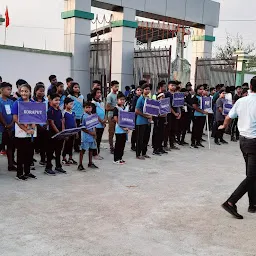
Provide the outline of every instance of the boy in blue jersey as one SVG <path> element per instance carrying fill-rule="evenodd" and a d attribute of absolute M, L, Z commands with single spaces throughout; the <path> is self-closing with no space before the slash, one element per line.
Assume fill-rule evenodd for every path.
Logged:
<path fill-rule="evenodd" d="M 201 144 L 201 139 L 203 134 L 203 130 L 205 123 L 206 116 L 209 113 L 200 108 L 201 103 L 201 99 L 204 91 L 204 87 L 203 85 L 199 85 L 196 89 L 196 94 L 193 98 L 193 107 L 195 111 L 194 112 L 194 116 L 192 132 L 191 143 L 191 148 L 205 147 Z"/>
<path fill-rule="evenodd" d="M 89 129 L 85 129 L 82 129 L 81 140 L 81 146 L 79 162 L 78 170 L 82 171 L 86 169 L 83 166 L 83 157 L 86 150 L 88 151 L 88 156 L 89 160 L 88 167 L 94 169 L 98 169 L 98 168 L 92 161 L 93 153 L 97 147 L 96 144 L 95 140 L 96 136 L 95 128 Z M 88 116 L 92 115 L 92 103 L 90 102 L 85 102 L 84 107 L 85 112 L 84 113 L 82 117 L 82 126 L 85 126 L 86 128 L 86 120 L 88 117 Z"/>

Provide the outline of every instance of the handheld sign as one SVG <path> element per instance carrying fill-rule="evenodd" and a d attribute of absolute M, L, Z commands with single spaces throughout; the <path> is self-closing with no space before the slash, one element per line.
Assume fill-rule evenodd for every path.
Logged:
<path fill-rule="evenodd" d="M 144 104 L 143 113 L 146 114 L 154 116 L 158 116 L 160 112 L 160 105 L 159 101 L 156 100 L 146 99 Z"/>
<path fill-rule="evenodd" d="M 163 99 L 162 99 L 158 102 L 160 102 L 160 115 L 162 115 L 170 113 L 170 100 L 169 98 L 165 98 Z"/>
<path fill-rule="evenodd" d="M 184 93 L 180 92 L 176 92 L 178 93 L 174 93 L 173 96 L 173 101 L 172 103 L 173 107 L 180 107 L 184 106 L 185 101 L 185 97 Z"/>
<path fill-rule="evenodd" d="M 120 127 L 128 128 L 129 129 L 133 130 L 135 127 L 135 113 L 133 112 L 119 111 L 118 123 Z"/>
<path fill-rule="evenodd" d="M 86 125 L 86 129 L 88 130 L 94 128 L 99 124 L 98 115 L 96 114 L 91 114 L 93 115 L 88 115 L 88 116 L 85 121 Z"/>
<path fill-rule="evenodd" d="M 19 127 L 18 124 L 15 123 L 15 137 L 18 138 L 32 138 L 30 139 L 37 137 L 37 127 L 35 127 L 33 137 L 31 134 L 27 134 L 24 130 Z"/>
<path fill-rule="evenodd" d="M 200 108 L 203 110 L 208 112 L 209 113 L 213 113 L 212 106 L 212 98 L 210 97 L 201 97 L 200 104 Z"/>
<path fill-rule="evenodd" d="M 224 102 L 223 105 L 223 110 L 222 114 L 226 116 L 228 115 L 233 106 L 233 105 L 227 102 Z"/>
<path fill-rule="evenodd" d="M 18 123 L 23 124 L 46 124 L 47 120 L 47 114 L 46 107 L 47 107 L 45 103 L 31 102 L 24 102 L 20 101 L 19 103 L 18 101 Z"/>
<path fill-rule="evenodd" d="M 56 138 L 58 140 L 62 140 L 68 137 L 75 135 L 81 131 L 81 130 L 87 128 L 83 126 L 81 127 L 69 129 L 64 130 L 60 132 L 53 136 L 52 135 L 52 139 Z"/>

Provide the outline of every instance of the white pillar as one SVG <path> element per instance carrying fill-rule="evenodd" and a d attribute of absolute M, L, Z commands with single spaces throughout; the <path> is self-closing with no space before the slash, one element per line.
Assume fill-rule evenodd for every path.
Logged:
<path fill-rule="evenodd" d="M 138 25 L 135 20 L 136 10 L 128 8 L 123 8 L 123 12 L 113 12 L 113 21 L 111 22 L 112 28 L 112 64 L 111 79 L 119 81 L 119 82 L 123 91 L 125 86 L 133 84 L 133 74 L 134 52 L 135 33 Z"/>
<path fill-rule="evenodd" d="M 193 30 L 193 34 L 192 40 L 193 42 L 192 47 L 192 51 L 191 72 L 191 76 L 190 81 L 194 86 L 195 82 L 196 62 L 197 57 L 200 58 L 211 58 L 212 56 L 212 45 L 215 40 L 215 37 L 213 36 L 214 28 L 206 25 L 204 29 L 200 29 L 194 28 Z"/>
<path fill-rule="evenodd" d="M 71 75 L 74 80 L 80 84 L 82 94 L 85 95 L 90 91 L 90 68 L 89 64 L 90 60 L 90 43 L 91 25 L 91 21 L 94 17 L 94 15 L 91 11 L 91 0 L 65 0 L 65 11 L 61 13 L 64 20 L 64 31 L 65 51 L 72 53 L 71 70 Z"/>

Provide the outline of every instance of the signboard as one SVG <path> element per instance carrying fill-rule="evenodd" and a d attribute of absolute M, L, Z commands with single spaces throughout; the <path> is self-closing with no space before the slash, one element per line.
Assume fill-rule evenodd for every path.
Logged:
<path fill-rule="evenodd" d="M 143 113 L 146 114 L 154 116 L 158 116 L 160 112 L 159 110 L 160 106 L 160 102 L 156 100 L 148 99 L 146 99 L 144 104 Z"/>
<path fill-rule="evenodd" d="M 81 131 L 82 129 L 86 129 L 87 128 L 83 126 L 81 127 L 69 129 L 64 130 L 60 132 L 53 136 L 52 137 L 53 140 L 54 138 L 59 140 L 63 140 L 68 137 L 75 135 Z"/>
<path fill-rule="evenodd" d="M 174 93 L 173 96 L 173 101 L 172 103 L 173 107 L 180 107 L 184 106 L 185 100 L 185 94 L 180 92 L 176 92 L 178 93 Z"/>
<path fill-rule="evenodd" d="M 223 110 L 222 114 L 226 116 L 227 115 L 228 115 L 233 106 L 232 104 L 225 102 L 223 104 Z"/>
<path fill-rule="evenodd" d="M 96 114 L 91 114 L 93 115 L 88 115 L 88 116 L 85 121 L 86 125 L 86 129 L 89 130 L 96 127 L 99 123 L 98 115 Z"/>
<path fill-rule="evenodd" d="M 201 97 L 200 104 L 200 108 L 203 110 L 208 112 L 209 113 L 213 113 L 212 106 L 212 98 L 210 97 Z"/>
<path fill-rule="evenodd" d="M 135 113 L 133 112 L 119 111 L 118 123 L 120 127 L 127 128 L 133 130 L 135 127 Z"/>
<path fill-rule="evenodd" d="M 47 113 L 46 109 L 47 107 L 45 103 L 31 102 L 24 102 L 20 101 L 19 103 L 18 101 L 18 123 L 23 124 L 46 124 L 47 120 Z"/>
<path fill-rule="evenodd" d="M 162 115 L 170 113 L 170 98 L 166 98 L 162 99 L 158 102 L 160 102 L 160 115 Z"/>

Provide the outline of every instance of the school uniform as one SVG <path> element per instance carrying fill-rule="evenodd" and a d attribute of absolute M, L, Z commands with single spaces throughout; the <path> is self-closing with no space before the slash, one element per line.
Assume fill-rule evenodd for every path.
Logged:
<path fill-rule="evenodd" d="M 77 127 L 79 127 L 81 123 L 81 121 L 84 111 L 83 105 L 84 103 L 84 97 L 81 93 L 78 97 L 70 95 L 67 97 L 69 97 L 74 100 L 73 105 L 72 112 L 76 113 L 75 114 L 76 121 Z M 74 148 L 76 152 L 79 152 L 79 148 L 81 141 L 81 132 L 79 132 L 78 135 L 79 137 L 75 139 Z"/>
<path fill-rule="evenodd" d="M 164 128 L 166 120 L 166 117 L 160 116 L 156 117 L 153 117 L 154 125 L 152 139 L 152 143 L 154 151 L 159 153 L 163 152 L 163 148 L 164 134 Z"/>
<path fill-rule="evenodd" d="M 104 120 L 105 118 L 105 112 L 104 103 L 101 101 L 96 101 L 95 98 L 92 102 L 95 106 L 94 111 L 91 113 L 96 113 L 101 120 Z M 96 127 L 96 138 L 97 150 L 96 155 L 100 153 L 100 146 L 102 138 L 104 131 L 104 125 L 101 123 L 99 123 Z"/>
<path fill-rule="evenodd" d="M 147 146 L 149 141 L 151 130 L 151 125 L 148 121 L 148 119 L 140 115 L 138 115 L 136 121 L 136 133 L 137 137 L 136 146 L 136 156 L 138 157 L 142 155 L 143 156 L 145 156 L 147 153 Z M 136 109 L 143 113 L 143 109 L 145 101 L 145 97 L 143 96 L 144 95 L 140 96 L 136 104 Z"/>
<path fill-rule="evenodd" d="M 181 116 L 180 120 L 179 127 L 177 134 L 177 138 L 179 143 L 182 145 L 184 144 L 188 126 L 190 119 L 186 98 L 185 97 L 185 102 L 184 106 L 180 108 L 181 110 Z"/>
<path fill-rule="evenodd" d="M 231 140 L 236 141 L 234 140 L 239 140 L 239 138 L 240 134 L 238 128 L 238 118 L 234 118 L 232 121 L 231 126 Z M 243 97 L 236 94 L 234 97 L 233 102 L 234 100 L 234 104 L 236 103 L 238 99 L 242 98 Z"/>
<path fill-rule="evenodd" d="M 14 124 L 11 129 L 7 130 L 0 122 L 0 144 L 2 144 L 4 148 L 5 144 L 7 146 L 7 150 L 8 168 L 9 168 L 13 167 L 14 157 L 14 149 L 15 151 L 14 144 Z M 8 99 L 4 100 L 4 99 L 0 97 L 0 112 L 7 125 L 9 125 L 13 122 L 13 118 L 11 110 L 14 103 L 11 99 Z"/>
<path fill-rule="evenodd" d="M 195 143 L 199 144 L 201 143 L 201 139 L 203 134 L 203 131 L 205 123 L 206 118 L 205 114 L 199 112 L 195 110 L 194 113 L 194 117 L 193 124 L 191 141 L 192 145 L 197 144 Z M 193 98 L 193 104 L 195 104 L 200 108 L 201 97 L 199 95 L 195 95 Z"/>
<path fill-rule="evenodd" d="M 136 148 L 136 139 L 137 141 L 136 134 L 136 126 L 135 128 L 132 132 L 131 141 L 131 147 L 134 151 Z M 130 110 L 128 111 L 132 112 L 135 112 L 136 105 L 139 98 L 139 96 L 135 95 L 134 96 L 132 100 L 132 104 L 131 102 Z M 137 115 L 135 115 L 135 122 L 136 124 Z"/>
<path fill-rule="evenodd" d="M 52 164 L 52 160 L 54 152 L 55 154 L 55 158 L 56 168 L 62 168 L 61 161 L 61 153 L 63 146 L 63 140 L 52 139 L 52 138 L 56 133 L 52 128 L 50 124 L 49 127 L 48 138 L 47 155 L 47 159 L 46 170 L 52 170 L 53 165 Z M 62 131 L 62 117 L 63 119 L 62 113 L 60 109 L 56 109 L 52 107 L 50 107 L 47 112 L 47 117 L 48 121 L 51 120 L 53 121 L 56 127 L 59 131 Z"/>
<path fill-rule="evenodd" d="M 123 160 L 122 157 L 123 159 L 124 150 L 127 138 L 127 132 L 123 130 L 123 128 L 118 125 L 120 124 L 116 123 L 115 128 L 115 135 L 116 139 L 114 153 L 114 160 L 115 162 Z M 113 117 L 117 117 L 118 118 L 120 110 L 121 111 L 125 111 L 124 108 L 117 106 L 116 106 L 113 111 Z"/>
<path fill-rule="evenodd" d="M 222 113 L 223 112 L 219 112 L 219 109 L 223 109 L 223 104 L 224 106 L 225 99 L 219 98 L 216 102 L 216 111 L 215 116 L 216 124 L 215 139 L 215 143 L 217 143 L 220 141 L 218 140 L 223 141 L 224 130 L 219 130 L 218 127 L 224 123 L 225 117 Z"/>
<path fill-rule="evenodd" d="M 71 111 L 71 112 L 64 110 L 63 115 L 64 121 L 65 119 L 65 129 L 71 129 L 76 128 L 75 113 Z M 67 153 L 70 156 L 72 156 L 73 152 L 73 148 L 75 137 L 76 136 L 71 136 L 67 138 L 64 143 L 64 146 L 62 154 L 63 157 L 66 157 Z"/>
<path fill-rule="evenodd" d="M 21 138 L 15 137 L 15 145 L 17 149 L 17 177 L 20 177 L 24 175 L 27 176 L 30 174 L 30 170 L 31 160 L 33 157 L 33 152 L 32 135 L 31 137 Z M 19 97 L 14 103 L 12 107 L 12 114 L 14 115 L 18 115 L 18 103 L 23 101 L 23 99 Z M 15 127 L 15 131 L 16 133 L 21 129 L 16 123 Z M 34 102 L 31 98 L 29 101 Z"/>

